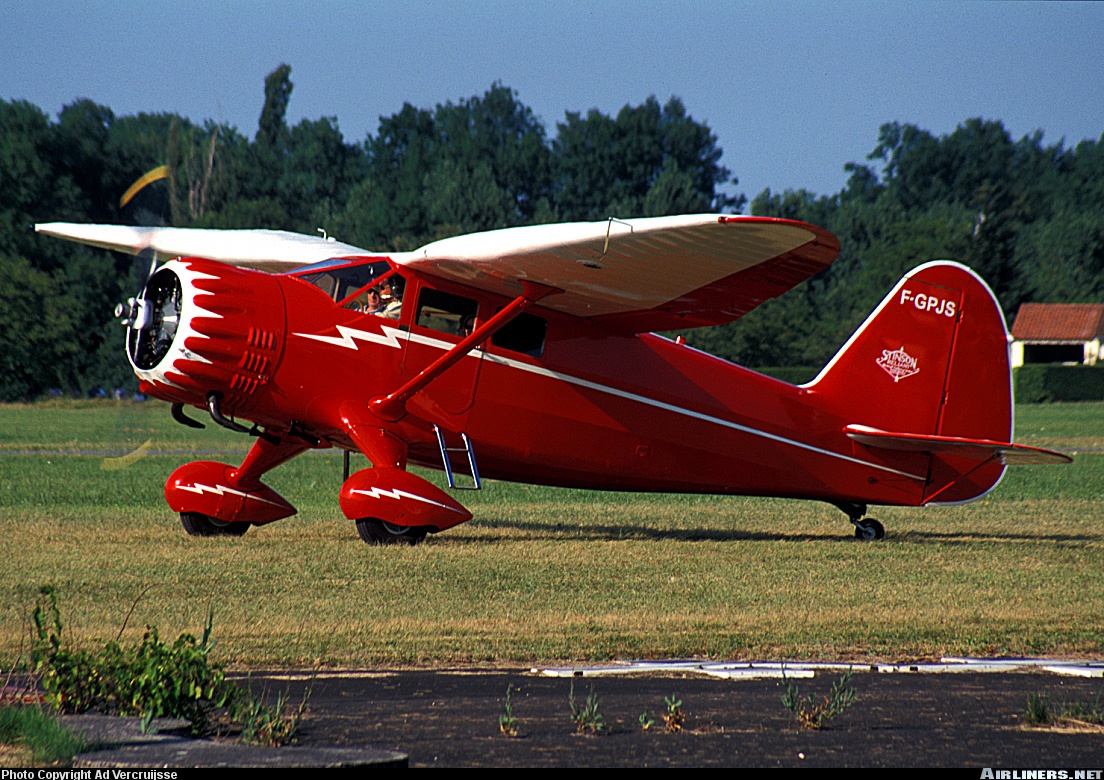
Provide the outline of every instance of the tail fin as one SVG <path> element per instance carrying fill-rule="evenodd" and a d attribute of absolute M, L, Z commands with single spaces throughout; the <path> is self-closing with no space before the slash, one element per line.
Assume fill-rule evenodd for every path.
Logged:
<path fill-rule="evenodd" d="M 941 260 L 918 267 L 905 276 L 807 388 L 850 413 L 854 423 L 888 431 L 1009 441 L 1012 431 L 1012 400 L 1007 331 L 1003 315 L 991 290 L 973 271 L 956 263 Z"/>
<path fill-rule="evenodd" d="M 1012 442 L 1012 397 L 1007 328 L 999 306 L 990 288 L 971 270 L 957 263 L 938 261 L 918 267 L 905 276 L 806 389 L 824 398 L 854 426 L 904 436 L 947 437 L 994 442 Z M 979 461 L 951 463 L 962 459 L 952 456 L 934 457 L 925 500 L 955 501 L 972 499 L 992 488 L 1004 471 L 999 459 L 972 474 Z"/>

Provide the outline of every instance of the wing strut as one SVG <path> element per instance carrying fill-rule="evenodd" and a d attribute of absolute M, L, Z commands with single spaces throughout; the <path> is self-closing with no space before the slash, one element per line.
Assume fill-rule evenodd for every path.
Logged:
<path fill-rule="evenodd" d="M 369 401 L 369 407 L 376 416 L 386 421 L 396 421 L 405 415 L 407 401 L 453 365 L 532 305 L 544 298 L 563 291 L 557 288 L 522 279 L 523 293 L 504 308 L 478 327 L 469 335 L 399 388 L 386 396 L 379 396 Z"/>

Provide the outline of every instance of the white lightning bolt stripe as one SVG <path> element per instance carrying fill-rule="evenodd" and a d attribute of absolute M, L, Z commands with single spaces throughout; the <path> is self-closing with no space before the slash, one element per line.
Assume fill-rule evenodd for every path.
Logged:
<path fill-rule="evenodd" d="M 382 333 L 375 333 L 337 324 L 336 329 L 340 336 L 328 336 L 305 333 L 293 333 L 292 335 L 298 336 L 357 351 L 356 339 L 394 348 L 401 348 L 401 341 L 407 339 L 409 334 L 399 329 L 386 326 L 381 326 Z"/>
<path fill-rule="evenodd" d="M 462 511 L 451 506 L 414 494 L 398 489 L 392 490 L 388 490 L 381 488 L 373 488 L 369 490 L 357 489 L 353 488 L 348 492 L 363 495 L 373 498 L 378 498 L 385 497 L 399 500 L 403 498 L 407 498 L 426 503 L 457 512 Z"/>
<path fill-rule="evenodd" d="M 826 456 L 924 482 L 925 477 L 828 450 L 741 424 L 630 392 L 541 367 L 532 365 L 498 355 L 486 354 L 488 361 L 610 395 L 703 421 Z"/>
<path fill-rule="evenodd" d="M 466 356 L 484 358 L 494 363 L 661 409 L 836 459 L 908 478 L 917 481 L 924 481 L 925 477 L 836 452 L 693 410 L 667 403 L 645 396 L 587 380 L 578 377 L 502 356 L 484 353 L 482 349 L 474 349 Z M 333 337 L 301 333 L 293 334 L 355 350 L 359 350 L 353 338 L 397 348 L 401 347 L 396 337 L 400 335 L 407 340 L 444 350 L 451 349 L 455 344 L 419 334 L 407 332 L 384 326 L 385 336 L 337 325 L 342 337 Z"/>
<path fill-rule="evenodd" d="M 255 495 L 228 487 L 220 485 L 210 486 L 194 482 L 192 486 L 178 485 L 178 489 L 198 494 L 209 493 L 220 496 L 227 493 L 255 500 L 278 507 L 283 507 L 284 505 L 277 502 L 267 500 Z"/>

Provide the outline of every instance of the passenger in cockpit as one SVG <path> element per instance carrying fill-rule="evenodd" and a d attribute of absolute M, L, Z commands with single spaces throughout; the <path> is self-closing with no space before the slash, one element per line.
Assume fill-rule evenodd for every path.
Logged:
<path fill-rule="evenodd" d="M 404 289 L 404 281 L 402 277 L 394 273 L 387 281 L 389 295 L 389 299 L 385 304 L 381 313 L 384 317 L 397 320 L 400 316 L 402 307 L 402 301 Z"/>

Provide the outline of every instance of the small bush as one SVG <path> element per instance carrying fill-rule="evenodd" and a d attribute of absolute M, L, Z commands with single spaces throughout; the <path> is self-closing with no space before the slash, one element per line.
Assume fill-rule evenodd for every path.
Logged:
<path fill-rule="evenodd" d="M 200 640 L 184 632 L 171 646 L 160 639 L 157 628 L 148 625 L 140 645 L 125 648 L 116 641 L 107 642 L 99 652 L 70 648 L 63 640 L 63 626 L 54 588 L 43 586 L 33 615 L 34 631 L 31 650 L 33 668 L 45 690 L 47 702 L 60 713 L 78 713 L 94 709 L 109 714 L 142 717 L 142 730 L 147 732 L 154 717 L 171 717 L 188 719 L 194 734 L 209 732 L 214 711 L 225 708 L 231 722 L 241 724 L 243 741 L 274 746 L 291 742 L 306 712 L 308 692 L 297 709 L 291 710 L 284 693 L 272 708 L 246 690 L 228 681 L 221 666 L 210 659 L 213 616 L 210 610 Z"/>
<path fill-rule="evenodd" d="M 138 647 L 124 648 L 115 641 L 107 642 L 100 652 L 71 649 L 62 642 L 63 627 L 54 589 L 47 585 L 40 590 L 40 601 L 33 613 L 35 632 L 32 642 L 32 662 L 46 692 L 46 700 L 60 713 L 77 713 L 94 709 L 113 714 L 141 717 L 144 732 L 156 717 L 177 717 L 187 719 L 196 734 L 207 731 L 211 711 L 229 705 L 239 693 L 239 688 L 227 682 L 220 666 L 210 662 L 212 615 L 209 611 L 201 640 L 185 632 L 171 646 L 161 640 L 155 627 L 148 627 Z"/>

